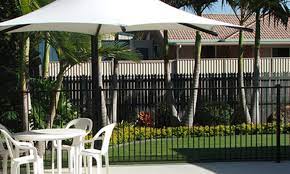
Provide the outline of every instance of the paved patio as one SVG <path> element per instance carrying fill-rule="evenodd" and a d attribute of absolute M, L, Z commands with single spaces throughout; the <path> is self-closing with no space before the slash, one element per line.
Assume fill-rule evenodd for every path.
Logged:
<path fill-rule="evenodd" d="M 182 163 L 161 164 L 129 165 L 112 165 L 110 168 L 110 174 L 260 174 L 289 174 L 290 170 L 290 161 L 285 161 L 280 163 L 270 162 L 229 162 L 207 163 L 196 163 L 192 164 Z M 64 171 L 69 171 L 65 169 Z M 103 173 L 105 174 L 105 169 Z"/>

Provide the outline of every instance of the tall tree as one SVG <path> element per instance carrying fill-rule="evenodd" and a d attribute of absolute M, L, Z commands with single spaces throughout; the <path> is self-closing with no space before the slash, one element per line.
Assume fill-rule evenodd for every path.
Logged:
<path fill-rule="evenodd" d="M 42 71 L 41 73 L 44 79 L 48 78 L 49 65 L 50 53 L 50 46 L 48 42 L 49 34 L 49 32 L 43 32 L 44 37 L 42 38 L 44 42 L 44 53 L 42 65 Z M 30 4 L 33 5 L 33 10 L 38 9 L 54 1 L 55 0 L 20 0 L 22 1 Z"/>
<path fill-rule="evenodd" d="M 42 64 L 42 77 L 45 79 L 47 79 L 49 75 L 49 70 L 50 54 L 50 50 L 51 48 L 48 42 L 48 40 L 50 36 L 49 32 L 45 32 L 44 35 L 45 35 L 44 40 L 44 54 Z"/>
<path fill-rule="evenodd" d="M 60 92 L 62 85 L 64 75 L 67 70 L 71 67 L 77 64 L 88 61 L 88 59 L 90 51 L 90 46 L 89 37 L 85 35 L 72 33 L 62 32 L 52 32 L 51 31 L 50 36 L 48 39 L 49 45 L 51 45 L 56 51 L 58 58 L 60 66 L 60 70 L 57 76 L 56 82 L 54 84 L 53 90 L 51 94 L 51 99 L 49 115 L 48 122 L 48 126 L 50 129 L 53 125 L 53 122 L 55 118 L 58 106 L 60 94 Z"/>
<path fill-rule="evenodd" d="M 193 124 L 196 111 L 199 83 L 200 68 L 201 60 L 201 51 L 202 47 L 201 40 L 202 40 L 201 36 L 200 31 L 197 30 L 196 32 L 195 45 L 194 52 L 195 66 L 194 64 L 193 80 L 191 86 L 190 99 L 187 111 L 186 112 L 182 119 L 182 122 L 186 125 L 192 126 Z M 205 10 L 212 7 L 212 5 L 218 1 L 216 0 L 184 0 L 178 3 L 186 3 L 184 5 L 193 11 L 196 15 L 201 16 Z"/>
<path fill-rule="evenodd" d="M 121 60 L 130 60 L 136 62 L 140 60 L 141 54 L 135 51 L 130 49 L 126 44 L 123 44 L 116 39 L 116 41 L 112 44 L 106 44 L 99 48 L 99 54 L 105 58 L 109 60 L 111 59 L 113 62 L 113 73 L 112 78 L 111 93 L 111 97 L 112 109 L 110 115 L 111 113 L 111 121 L 114 123 L 118 122 L 117 121 L 117 107 L 118 79 L 118 68 L 119 66 L 118 61 Z"/>
<path fill-rule="evenodd" d="M 98 58 L 97 63 L 99 67 L 98 68 L 98 87 L 97 91 L 98 91 L 100 99 L 100 114 L 101 116 L 102 126 L 105 126 L 109 124 L 110 122 L 107 112 L 106 102 L 105 95 L 105 91 L 103 89 L 103 82 L 102 78 L 103 74 L 102 67 L 102 62 L 103 56 L 100 54 L 98 54 Z M 99 50 L 102 46 L 102 37 L 99 37 L 100 40 L 99 40 L 96 48 Z"/>
<path fill-rule="evenodd" d="M 30 40 L 29 33 L 22 33 L 22 37 L 21 38 L 22 42 L 21 47 L 20 70 L 20 90 L 22 94 L 22 120 L 23 130 L 29 130 L 29 113 L 31 109 L 31 103 L 29 91 L 29 85 L 28 87 L 29 81 L 28 71 L 29 63 L 30 42 Z M 38 6 L 37 1 L 33 0 L 18 0 L 18 7 L 22 14 L 23 15 L 31 12 L 38 8 Z"/>
<path fill-rule="evenodd" d="M 244 59 L 243 61 L 244 53 L 244 44 L 243 46 L 244 35 L 243 30 L 239 30 L 239 41 L 238 62 L 238 83 L 239 99 L 241 108 L 241 112 L 243 119 L 241 120 L 245 120 L 247 123 L 251 123 L 251 118 L 248 106 L 247 105 L 245 89 L 244 80 L 244 76 L 243 78 L 244 72 Z M 223 4 L 228 3 L 232 9 L 241 26 L 244 26 L 245 24 L 249 19 L 252 15 L 253 13 L 249 6 L 250 5 L 248 0 L 223 0 L 222 2 Z"/>
<path fill-rule="evenodd" d="M 255 29 L 255 39 L 254 60 L 254 64 L 253 85 L 254 89 L 251 101 L 251 108 L 252 122 L 257 123 L 259 123 L 261 120 L 259 105 L 259 92 L 260 82 L 259 84 L 260 76 L 260 49 L 261 31 L 260 33 L 261 27 L 261 18 L 268 16 L 269 20 L 274 20 L 275 25 L 281 24 L 287 27 L 289 14 L 289 9 L 287 5 L 287 1 L 285 0 L 250 0 L 250 6 L 249 6 L 254 13 L 255 11 L 255 18 L 256 22 Z"/>
<path fill-rule="evenodd" d="M 194 52 L 194 56 L 195 62 L 193 76 L 193 81 L 191 85 L 192 90 L 190 95 L 191 95 L 189 103 L 188 108 L 185 115 L 182 118 L 182 122 L 186 125 L 192 126 L 193 124 L 194 118 L 196 111 L 197 97 L 198 93 L 199 81 L 200 68 L 201 60 L 201 47 L 202 49 L 201 40 L 201 36 L 200 31 L 196 31 L 196 35 Z M 201 16 L 205 10 L 206 9 L 210 8 L 218 1 L 216 0 L 163 0 L 163 2 L 164 2 L 178 8 L 185 7 L 186 7 L 193 11 L 196 15 Z"/>
<path fill-rule="evenodd" d="M 15 106 L 19 106 L 20 102 L 17 94 L 18 88 L 17 90 L 18 82 L 18 73 L 20 54 L 20 43 L 19 34 L 8 34 L 0 33 L 0 83 L 1 81 L 0 90 L 0 122 L 10 128 L 13 128 L 14 131 L 21 131 L 21 122 L 17 114 L 18 108 L 15 108 Z M 0 0 L 0 7 L 1 11 L 0 16 L 0 21 L 10 20 L 8 19 L 14 18 L 20 15 L 20 12 L 16 5 L 17 1 L 5 0 Z M 12 117 L 10 113 L 14 113 Z"/>
<path fill-rule="evenodd" d="M 47 79 L 49 75 L 49 68 L 50 56 L 50 52 L 51 46 L 50 48 L 49 42 L 48 40 L 50 36 L 49 32 L 44 32 L 43 35 L 44 35 L 43 39 L 44 43 L 44 52 L 42 64 L 42 77 L 45 79 Z M 55 0 L 37 0 L 37 4 L 36 2 L 37 8 L 39 8 L 48 4 L 54 1 Z"/>
<path fill-rule="evenodd" d="M 165 106 L 167 111 L 169 111 L 170 116 L 170 120 L 166 120 L 168 121 L 172 124 L 176 122 L 177 119 L 180 123 L 180 120 L 175 104 L 174 93 L 173 87 L 173 83 L 171 79 L 171 75 L 172 71 L 170 71 L 170 65 L 169 60 L 170 60 L 168 52 L 168 46 L 169 48 L 168 41 L 168 30 L 164 30 L 163 33 L 162 55 L 163 56 L 164 64 L 164 79 L 165 95 L 164 93 L 165 101 Z M 142 40 L 146 38 L 150 32 L 140 31 L 142 32 L 139 31 L 135 32 L 134 33 L 134 39 L 137 40 Z M 176 7 L 180 5 L 179 2 L 177 2 L 169 0 L 163 0 L 163 2 L 167 3 Z"/>
<path fill-rule="evenodd" d="M 165 86 L 165 90 L 166 108 L 170 114 L 170 119 L 172 120 L 168 120 L 172 125 L 177 119 L 180 123 L 180 119 L 178 115 L 177 110 L 175 106 L 174 97 L 173 84 L 171 78 L 171 71 L 169 71 L 169 61 L 170 59 L 168 53 L 168 31 L 164 29 L 163 34 L 164 39 L 163 46 L 163 50 L 164 68 L 164 72 Z M 173 120 L 174 119 L 176 120 Z"/>
<path fill-rule="evenodd" d="M 178 114 L 175 104 L 173 86 L 173 84 L 171 80 L 171 71 L 169 71 L 169 65 L 168 44 L 168 32 L 169 31 L 165 30 L 163 32 L 163 54 L 162 54 L 164 61 L 164 68 L 165 88 L 165 92 L 166 108 L 170 113 L 171 116 L 170 117 L 171 120 L 166 120 L 171 122 L 171 124 L 177 121 L 175 121 L 176 120 L 180 121 L 181 123 L 181 119 L 179 115 Z M 186 6 L 189 6 L 190 4 L 189 0 L 161 0 L 164 2 L 174 7 L 179 8 Z M 174 120 L 173 120 L 174 117 L 176 119 Z"/>

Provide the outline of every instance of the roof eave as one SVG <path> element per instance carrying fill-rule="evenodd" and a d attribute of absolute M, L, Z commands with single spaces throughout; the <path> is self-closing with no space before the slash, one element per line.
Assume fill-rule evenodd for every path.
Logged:
<path fill-rule="evenodd" d="M 202 39 L 202 44 L 205 45 L 238 45 L 238 40 L 236 39 L 226 39 L 228 40 L 212 39 L 208 40 L 204 39 L 203 41 Z M 261 39 L 261 45 L 274 45 L 289 44 L 290 46 L 290 39 Z M 196 40 L 169 40 L 169 44 L 172 45 L 194 45 L 195 41 Z M 254 45 L 254 39 L 245 39 L 244 41 L 244 45 Z"/>

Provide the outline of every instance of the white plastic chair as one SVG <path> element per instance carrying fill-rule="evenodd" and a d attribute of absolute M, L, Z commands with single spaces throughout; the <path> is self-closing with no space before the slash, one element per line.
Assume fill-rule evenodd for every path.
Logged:
<path fill-rule="evenodd" d="M 3 174 L 7 174 L 7 165 L 9 153 L 5 147 L 4 148 L 5 140 L 3 136 L 3 139 L 0 139 L 0 155 L 2 158 L 2 168 Z M 9 133 L 9 132 L 6 127 L 1 124 L 0 125 L 0 129 L 4 130 Z"/>
<path fill-rule="evenodd" d="M 81 162 L 82 156 L 89 157 L 89 163 L 88 161 L 89 170 L 89 174 L 92 174 L 92 158 L 94 158 L 96 160 L 97 164 L 97 174 L 101 174 L 102 160 L 103 155 L 105 159 L 106 171 L 107 174 L 109 173 L 109 159 L 108 152 L 110 140 L 113 130 L 116 125 L 115 123 L 109 125 L 104 127 L 98 131 L 96 135 L 90 140 L 86 140 L 82 142 L 84 144 L 89 143 L 91 144 L 91 148 L 89 149 L 84 149 L 80 151 L 80 158 L 79 169 L 81 169 Z M 99 138 L 103 133 L 104 135 L 102 138 L 102 145 L 100 150 L 96 149 L 94 149 L 94 142 L 97 140 L 99 140 Z"/>
<path fill-rule="evenodd" d="M 5 149 L 3 145 L 4 141 L 0 140 L 0 155 L 2 158 L 2 172 L 3 174 L 7 174 L 7 166 L 8 156 L 9 154 L 7 150 Z"/>
<path fill-rule="evenodd" d="M 40 166 L 37 164 L 41 163 L 40 160 L 40 159 L 37 154 L 37 150 L 31 143 L 23 142 L 19 142 L 13 139 L 8 132 L 3 129 L 0 129 L 1 133 L 4 137 L 5 141 L 8 151 L 9 155 L 11 159 L 11 174 L 18 174 L 20 170 L 20 165 L 25 164 L 33 163 L 33 170 L 34 174 L 38 174 L 39 169 L 40 171 Z M 19 149 L 22 150 L 29 151 L 30 153 L 29 155 L 20 157 L 17 157 L 14 152 L 14 147 Z"/>
<path fill-rule="evenodd" d="M 65 129 L 74 128 L 85 130 L 87 132 L 86 136 L 87 135 L 91 132 L 93 124 L 92 120 L 88 118 L 79 118 L 71 121 L 66 125 Z M 67 145 L 62 145 L 62 149 L 68 151 L 68 161 L 69 159 L 68 166 L 71 174 L 73 172 L 74 158 L 74 145 L 77 145 L 75 140 L 74 138 L 71 146 Z M 55 149 L 57 146 L 55 141 L 53 142 L 52 153 L 52 169 L 54 172 L 54 153 Z"/>
<path fill-rule="evenodd" d="M 8 166 L 7 166 L 9 154 L 9 151 L 4 147 L 5 141 L 5 139 L 0 139 L 0 156 L 1 156 L 3 160 L 2 161 L 2 166 L 3 174 L 7 174 L 7 170 Z M 10 132 L 4 125 L 0 124 L 0 129 L 4 130 L 5 131 L 12 137 L 12 134 Z M 26 150 L 22 150 L 18 151 L 19 154 L 17 155 L 25 153 L 29 154 L 27 153 L 30 153 Z M 27 173 L 30 169 L 30 167 L 28 164 L 26 167 L 26 168 Z"/>

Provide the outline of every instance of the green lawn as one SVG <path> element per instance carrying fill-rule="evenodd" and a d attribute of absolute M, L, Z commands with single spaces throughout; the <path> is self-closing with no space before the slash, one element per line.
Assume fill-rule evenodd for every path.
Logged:
<path fill-rule="evenodd" d="M 266 135 L 248 135 L 226 136 L 204 137 L 194 137 L 172 138 L 155 139 L 138 141 L 130 143 L 111 146 L 109 154 L 110 156 L 110 162 L 114 164 L 125 162 L 144 162 L 163 161 L 167 162 L 172 161 L 184 161 L 188 162 L 199 161 L 228 161 L 239 160 L 237 161 L 246 160 L 274 160 L 276 157 L 276 134 L 268 134 Z M 281 137 L 281 158 L 290 160 L 290 134 L 283 134 Z M 46 169 L 51 167 L 51 156 L 50 151 L 46 151 L 45 160 Z M 63 166 L 67 168 L 67 153 L 63 151 Z"/>
<path fill-rule="evenodd" d="M 220 160 L 235 159 L 272 159 L 276 154 L 276 135 L 272 134 L 265 135 L 248 135 L 226 136 L 204 137 L 194 137 L 172 138 L 168 138 L 137 141 L 134 143 L 130 143 L 112 146 L 110 152 L 111 159 L 114 161 L 136 161 L 159 160 L 198 160 L 200 159 L 209 160 L 222 159 Z M 284 156 L 286 152 L 290 155 L 289 149 L 290 141 L 290 135 L 283 134 L 281 137 L 281 151 Z"/>

